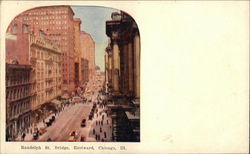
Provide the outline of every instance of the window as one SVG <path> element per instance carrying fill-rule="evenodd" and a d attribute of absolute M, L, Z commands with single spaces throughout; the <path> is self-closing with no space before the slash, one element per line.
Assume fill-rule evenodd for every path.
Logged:
<path fill-rule="evenodd" d="M 40 37 L 45 38 L 46 34 L 41 30 L 40 30 L 39 34 L 40 32 Z"/>
<path fill-rule="evenodd" d="M 23 33 L 28 33 L 28 25 L 24 24 L 23 23 L 22 29 L 23 27 L 22 31 L 23 29 Z"/>
<path fill-rule="evenodd" d="M 17 24 L 14 24 L 12 31 L 13 34 L 16 34 L 17 32 Z"/>

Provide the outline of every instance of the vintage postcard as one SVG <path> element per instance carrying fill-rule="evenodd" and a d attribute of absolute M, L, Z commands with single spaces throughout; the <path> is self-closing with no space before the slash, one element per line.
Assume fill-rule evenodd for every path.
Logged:
<path fill-rule="evenodd" d="M 108 1 L 85 2 L 75 1 L 64 2 L 56 1 L 47 2 L 37 1 L 1 1 L 1 129 L 1 153 L 141 153 L 247 153 L 249 146 L 248 133 L 249 125 L 249 106 L 248 102 L 249 64 L 249 2 L 235 2 L 231 1 L 219 2 L 181 2 L 120 1 L 116 2 Z"/>

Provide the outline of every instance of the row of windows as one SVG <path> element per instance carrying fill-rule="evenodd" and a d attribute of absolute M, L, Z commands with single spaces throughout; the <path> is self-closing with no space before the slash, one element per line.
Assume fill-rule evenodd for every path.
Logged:
<path fill-rule="evenodd" d="M 64 36 L 69 33 L 65 31 L 61 31 L 58 33 L 47 34 L 50 36 Z M 50 28 L 52 27 L 54 26 L 50 26 Z M 65 36 L 64 38 L 66 38 Z"/>
<path fill-rule="evenodd" d="M 60 43 L 60 45 L 69 45 L 67 43 L 69 42 L 67 40 L 69 39 L 67 37 L 63 37 L 59 36 L 60 37 L 56 36 L 52 36 L 51 34 L 50 39 L 58 41 L 62 41 Z"/>
<path fill-rule="evenodd" d="M 7 77 L 6 80 L 6 86 L 12 86 L 20 84 L 30 83 L 29 82 L 30 77 L 28 75 L 24 77 L 22 76 L 16 75 L 12 75 L 14 76 Z"/>
<path fill-rule="evenodd" d="M 28 17 L 28 16 L 23 17 L 23 20 L 27 21 L 30 20 L 42 20 L 57 19 L 65 19 L 68 17 L 65 15 L 58 15 L 60 16 L 56 15 L 58 16 L 42 16 L 40 17 L 36 16 L 32 16 Z"/>
<path fill-rule="evenodd" d="M 34 48 L 31 49 L 31 55 L 29 56 L 39 59 L 43 60 L 50 59 L 51 57 L 52 61 L 60 62 L 61 59 L 59 55 L 55 55 L 50 53 L 43 50 L 39 50 Z"/>
<path fill-rule="evenodd" d="M 41 25 L 45 25 L 54 24 L 59 24 L 59 25 L 63 24 L 67 24 L 67 21 L 58 21 L 52 20 L 54 21 L 46 21 L 40 22 Z"/>
<path fill-rule="evenodd" d="M 32 97 L 32 102 L 33 106 L 39 106 L 37 105 L 42 104 L 45 102 L 43 101 L 49 100 L 53 97 L 59 94 L 60 94 L 58 90 L 57 88 L 57 91 L 53 90 L 49 92 L 44 92 L 46 91 L 41 92 L 37 91 L 39 90 L 35 90 L 40 93 L 36 94 L 38 95 L 34 97 Z M 33 86 L 36 87 L 40 89 L 41 88 L 43 88 L 44 90 L 45 82 L 42 82 Z M 47 88 L 48 86 L 50 84 L 47 84 Z M 61 85 L 57 86 L 60 87 L 60 86 Z"/>
<path fill-rule="evenodd" d="M 60 64 L 54 63 L 54 65 L 52 65 L 46 64 L 46 66 L 44 62 L 40 62 L 38 61 L 36 65 L 36 70 L 40 71 L 38 70 L 44 70 L 44 69 L 48 70 L 48 69 L 52 70 L 56 70 L 57 72 L 57 69 L 61 69 L 58 67 L 62 66 Z"/>
<path fill-rule="evenodd" d="M 28 25 L 26 24 L 22 24 L 22 33 L 28 33 Z M 12 28 L 12 33 L 15 34 L 18 32 L 18 25 L 16 24 L 14 24 Z"/>
<path fill-rule="evenodd" d="M 63 30 L 70 29 L 70 27 L 66 26 L 51 26 L 50 29 L 53 30 L 60 30 L 65 29 Z"/>
<path fill-rule="evenodd" d="M 21 87 L 15 89 L 9 90 L 7 91 L 6 95 L 6 99 L 8 99 L 12 101 L 13 100 L 21 99 L 22 98 L 27 97 L 30 91 L 30 88 L 26 86 L 27 87 L 23 87 L 19 88 Z"/>
<path fill-rule="evenodd" d="M 61 71 L 57 70 L 53 71 L 47 70 L 49 71 L 45 71 L 45 75 L 43 71 L 41 72 L 36 72 L 36 80 L 38 81 L 43 80 L 47 77 L 60 77 Z"/>
<path fill-rule="evenodd" d="M 53 14 L 65 14 L 69 12 L 66 10 L 56 10 L 54 11 L 45 11 L 37 12 L 39 11 L 33 12 L 29 12 L 28 15 L 40 15 Z"/>
<path fill-rule="evenodd" d="M 10 107 L 10 112 L 9 116 L 12 117 L 17 115 L 21 113 L 25 110 L 30 108 L 30 101 L 28 100 L 24 100 L 26 101 L 23 101 L 16 103 L 17 104 Z"/>

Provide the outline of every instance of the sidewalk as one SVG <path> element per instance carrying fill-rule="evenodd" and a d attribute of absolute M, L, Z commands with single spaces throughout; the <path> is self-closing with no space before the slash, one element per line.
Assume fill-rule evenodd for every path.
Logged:
<path fill-rule="evenodd" d="M 112 140 L 112 121 L 111 117 L 108 117 L 106 113 L 104 111 L 105 108 L 101 108 L 100 106 L 97 107 L 98 111 L 98 112 L 94 114 L 93 120 L 91 122 L 91 126 L 88 137 L 95 140 L 92 141 L 107 142 L 111 142 Z"/>

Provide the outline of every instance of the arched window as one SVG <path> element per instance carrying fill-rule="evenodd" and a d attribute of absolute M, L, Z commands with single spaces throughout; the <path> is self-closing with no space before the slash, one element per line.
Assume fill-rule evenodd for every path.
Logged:
<path fill-rule="evenodd" d="M 24 33 L 28 33 L 28 25 L 27 24 L 23 24 L 22 27 L 23 34 Z"/>
<path fill-rule="evenodd" d="M 17 33 L 17 24 L 14 24 L 12 29 L 12 33 L 15 34 Z"/>

